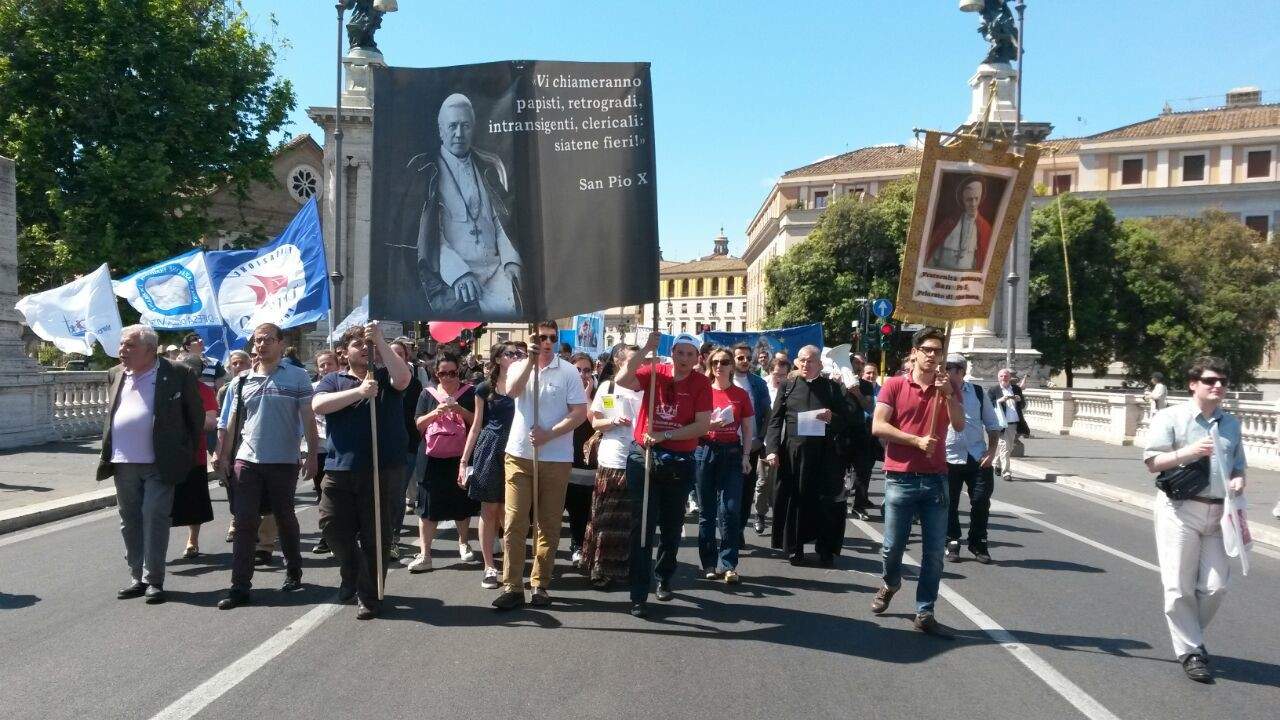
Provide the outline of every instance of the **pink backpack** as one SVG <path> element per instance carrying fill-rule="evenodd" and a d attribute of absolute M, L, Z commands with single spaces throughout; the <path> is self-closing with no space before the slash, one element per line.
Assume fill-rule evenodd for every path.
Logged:
<path fill-rule="evenodd" d="M 467 434 L 467 427 L 459 413 L 450 412 L 438 418 L 428 425 L 424 434 L 425 451 L 428 456 L 439 458 L 456 458 L 462 456 Z M 437 401 L 442 403 L 448 396 L 436 386 L 427 389 Z M 466 392 L 471 386 L 464 383 L 453 396 L 455 400 Z"/>

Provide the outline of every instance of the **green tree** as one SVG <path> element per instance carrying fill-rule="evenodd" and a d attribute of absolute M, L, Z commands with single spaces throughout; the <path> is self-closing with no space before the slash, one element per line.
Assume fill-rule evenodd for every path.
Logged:
<path fill-rule="evenodd" d="M 879 195 L 867 202 L 849 196 L 835 201 L 819 217 L 815 227 L 806 240 L 766 266 L 767 289 L 765 326 L 786 327 L 822 321 L 830 345 L 842 342 L 858 312 L 857 298 L 892 297 L 896 295 L 902 255 L 917 181 L 913 175 L 883 187 Z"/>
<path fill-rule="evenodd" d="M 211 228 L 205 212 L 210 190 L 227 182 L 243 194 L 251 181 L 271 181 L 271 135 L 282 127 L 295 102 L 290 82 L 273 76 L 275 49 L 255 35 L 239 0 L 3 0 L 0 9 L 0 153 L 16 160 L 21 291 L 45 289 L 109 260 L 115 270 L 130 270 L 192 247 Z"/>
<path fill-rule="evenodd" d="M 1053 370 L 1065 372 L 1068 388 L 1073 385 L 1075 369 L 1092 368 L 1095 376 L 1103 374 L 1116 353 L 1117 298 L 1122 292 L 1125 277 L 1117 263 L 1115 251 L 1122 232 L 1105 200 L 1084 200 L 1068 195 L 1060 195 L 1052 202 L 1034 211 L 1031 220 L 1031 274 L 1028 287 L 1028 326 L 1034 347 L 1042 353 L 1041 362 Z M 1075 337 L 1070 337 L 1066 274 L 1063 255 L 1064 234 L 1070 268 L 1075 327 Z"/>
<path fill-rule="evenodd" d="M 1127 290 L 1118 303 L 1122 309 L 1117 358 L 1126 364 L 1131 378 L 1146 379 L 1155 370 L 1179 379 L 1193 358 L 1206 353 L 1223 357 L 1230 363 L 1235 382 L 1249 383 L 1276 328 L 1276 309 L 1280 302 L 1280 246 L 1258 240 L 1257 234 L 1223 211 L 1210 210 L 1198 218 L 1165 218 L 1125 221 L 1117 256 L 1123 265 Z"/>

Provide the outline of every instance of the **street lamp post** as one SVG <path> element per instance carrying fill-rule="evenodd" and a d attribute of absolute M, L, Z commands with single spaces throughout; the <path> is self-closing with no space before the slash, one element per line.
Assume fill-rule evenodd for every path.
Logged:
<path fill-rule="evenodd" d="M 1010 269 L 1006 280 L 1008 284 L 1008 299 L 1006 305 L 1006 333 L 1006 367 L 1013 368 L 1017 327 L 1016 320 L 1016 308 L 1019 279 L 1018 268 L 1019 260 L 1018 245 L 1029 229 L 1027 221 L 1030 207 L 1025 204 L 1018 223 L 1017 233 L 1010 252 Z M 1022 116 L 1023 56 L 1023 39 L 1025 2 L 1021 0 L 1014 6 L 1018 17 L 1017 70 L 1015 92 L 1015 108 L 1013 137 L 1015 152 L 1023 152 L 1023 141 L 1021 124 Z"/>
<path fill-rule="evenodd" d="M 341 271 L 342 265 L 342 222 L 343 178 L 345 166 L 343 154 L 342 101 L 343 79 L 343 24 L 345 3 L 340 0 L 335 5 L 337 16 L 336 73 L 336 91 L 334 137 L 334 174 L 333 229 L 334 255 L 330 275 L 332 290 L 330 332 L 334 329 L 332 316 L 341 313 L 342 306 L 341 287 L 344 277 Z"/>

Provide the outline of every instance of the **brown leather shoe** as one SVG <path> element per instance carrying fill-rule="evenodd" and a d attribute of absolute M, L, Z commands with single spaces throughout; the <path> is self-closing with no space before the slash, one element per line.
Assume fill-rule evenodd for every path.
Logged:
<path fill-rule="evenodd" d="M 916 614 L 913 623 L 915 628 L 924 633 L 941 637 L 948 637 L 949 633 L 936 620 L 935 615 L 931 612 L 925 612 Z"/>
<path fill-rule="evenodd" d="M 871 609 L 874 614 L 880 614 L 886 611 L 889 605 L 891 599 L 901 586 L 891 588 L 884 586 L 876 593 L 871 605 Z"/>

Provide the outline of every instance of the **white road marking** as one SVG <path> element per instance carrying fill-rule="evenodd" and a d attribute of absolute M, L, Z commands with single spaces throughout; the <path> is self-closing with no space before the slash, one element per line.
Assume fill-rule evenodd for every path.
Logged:
<path fill-rule="evenodd" d="M 991 498 L 990 503 L 990 510 L 996 512 L 1004 512 L 1016 515 L 1038 515 L 1043 514 L 1039 511 L 1022 507 Z"/>
<path fill-rule="evenodd" d="M 940 586 L 939 595 L 958 610 L 993 640 L 998 643 L 1037 677 L 1090 720 L 1120 720 L 1117 716 L 1035 653 L 1015 636 L 943 582 Z M 849 521 L 875 542 L 883 543 L 883 535 L 866 522 L 858 520 Z M 917 562 L 908 554 L 904 554 L 904 561 L 918 566 Z"/>
<path fill-rule="evenodd" d="M 0 537 L 0 548 L 27 540 L 37 538 L 52 533 L 112 517 L 118 518 L 117 508 L 111 507 L 93 511 L 85 514 L 5 535 Z"/>
<path fill-rule="evenodd" d="M 1011 513 L 1015 516 L 1027 521 L 1058 533 L 1099 550 L 1125 560 L 1138 566 L 1158 573 L 1161 569 L 1157 565 L 1067 529 L 1033 516 L 1020 513 Z"/>
<path fill-rule="evenodd" d="M 186 720 L 194 716 L 298 641 L 317 626 L 340 611 L 343 607 L 336 600 L 317 606 L 297 620 L 155 715 L 152 720 Z"/>

